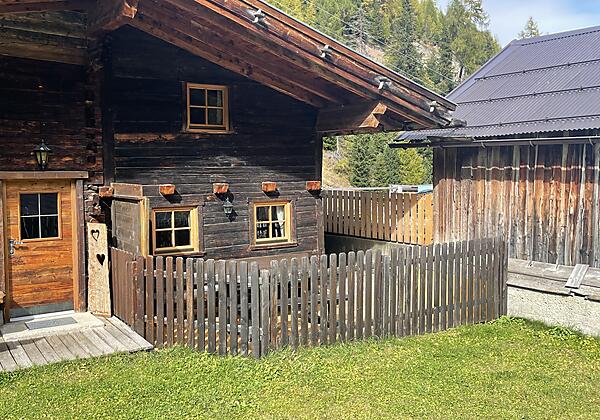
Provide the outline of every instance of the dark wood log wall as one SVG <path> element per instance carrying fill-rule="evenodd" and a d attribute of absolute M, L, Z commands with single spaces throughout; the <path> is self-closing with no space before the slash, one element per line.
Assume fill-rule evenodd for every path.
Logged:
<path fill-rule="evenodd" d="M 197 203 L 199 196 L 203 201 L 204 249 L 208 258 L 259 257 L 276 253 L 317 252 L 321 247 L 320 199 L 305 190 L 305 181 L 320 179 L 320 158 L 321 140 L 315 133 L 316 109 L 134 29 L 125 27 L 111 35 L 110 59 L 110 99 L 113 111 L 115 181 L 144 184 L 175 184 L 177 189 L 176 204 Z M 182 84 L 186 82 L 229 85 L 232 134 L 215 135 L 182 133 L 185 97 Z M 295 222 L 298 246 L 274 250 L 250 250 L 249 201 L 276 199 L 292 199 L 295 210 Z M 222 202 L 211 193 L 214 182 L 228 182 L 233 196 L 235 215 L 230 221 L 223 212 Z M 270 197 L 261 192 L 262 181 L 277 181 L 279 197 Z M 149 198 L 153 206 L 172 204 L 158 195 Z"/>
<path fill-rule="evenodd" d="M 0 16 L 0 170 L 29 171 L 37 170 L 36 160 L 31 154 L 32 149 L 44 139 L 52 149 L 48 170 L 67 170 L 88 171 L 89 177 L 84 186 L 86 219 L 103 219 L 97 192 L 98 186 L 104 182 L 102 171 L 102 140 L 100 128 L 101 113 L 100 109 L 99 78 L 88 67 L 88 45 L 85 32 L 85 15 L 75 12 L 49 12 L 41 13 L 8 14 Z"/>
<path fill-rule="evenodd" d="M 582 144 L 510 146 L 478 148 L 456 148 L 436 149 L 434 153 L 434 206 L 437 210 L 434 217 L 434 240 L 439 241 L 448 241 L 498 235 L 507 235 L 510 257 L 529 260 L 570 265 L 583 263 L 598 267 L 600 263 L 599 189 L 600 145 Z"/>

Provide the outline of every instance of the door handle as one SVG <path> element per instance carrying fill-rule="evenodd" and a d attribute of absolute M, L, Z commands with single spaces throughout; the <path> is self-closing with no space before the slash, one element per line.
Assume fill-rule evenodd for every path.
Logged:
<path fill-rule="evenodd" d="M 9 239 L 9 255 L 14 255 L 15 251 L 15 245 L 22 245 L 25 244 L 21 241 L 16 240 L 12 239 Z"/>

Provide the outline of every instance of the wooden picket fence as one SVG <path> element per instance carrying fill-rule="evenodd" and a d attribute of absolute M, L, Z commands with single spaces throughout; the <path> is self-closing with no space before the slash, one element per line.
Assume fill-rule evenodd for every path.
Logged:
<path fill-rule="evenodd" d="M 220 261 L 191 258 L 153 257 L 137 257 L 124 251 L 111 248 L 114 313 L 160 349 L 177 344 L 212 353 L 260 357 L 272 350 L 286 347 L 313 346 L 373 337 L 404 336 L 440 331 L 460 325 L 492 320 L 506 313 L 506 284 L 507 260 L 504 242 L 496 238 L 466 242 L 423 246 L 400 246 L 387 256 L 379 252 L 363 251 L 276 261 L 272 261 L 269 269 L 260 270 L 257 264 L 244 261 Z"/>
<path fill-rule="evenodd" d="M 433 194 L 401 193 L 391 192 L 387 190 L 376 191 L 335 189 L 322 191 L 324 206 L 325 228 L 326 233 L 360 237 L 401 243 L 425 245 L 433 243 Z"/>

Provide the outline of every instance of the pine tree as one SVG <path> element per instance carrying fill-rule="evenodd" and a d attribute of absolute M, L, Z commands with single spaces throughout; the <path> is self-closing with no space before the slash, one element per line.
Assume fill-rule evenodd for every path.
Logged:
<path fill-rule="evenodd" d="M 402 6 L 400 13 L 392 22 L 390 28 L 390 38 L 385 55 L 386 63 L 390 66 L 404 73 L 410 77 L 417 78 L 422 74 L 423 67 L 421 54 L 416 46 L 417 38 L 415 12 L 410 0 L 402 0 L 401 4 Z"/>
<path fill-rule="evenodd" d="M 528 19 L 526 24 L 523 30 L 519 32 L 518 37 L 520 39 L 530 38 L 538 36 L 540 36 L 540 31 L 537 22 L 532 19 L 531 15 Z"/>
<path fill-rule="evenodd" d="M 372 168 L 374 161 L 371 138 L 367 135 L 365 136 L 356 136 L 354 137 L 350 151 L 349 165 L 350 169 L 350 182 L 352 186 L 359 187 L 367 187 L 371 185 L 371 178 Z"/>

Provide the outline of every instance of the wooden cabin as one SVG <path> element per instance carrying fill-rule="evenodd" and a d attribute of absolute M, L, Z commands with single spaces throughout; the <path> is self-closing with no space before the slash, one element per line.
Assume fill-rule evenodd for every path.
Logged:
<path fill-rule="evenodd" d="M 4 318 L 71 309 L 86 310 L 88 262 L 108 264 L 107 255 L 91 251 L 86 262 L 86 242 L 98 241 L 102 234 L 99 223 L 107 225 L 110 245 L 141 255 L 204 256 L 208 258 L 263 258 L 321 253 L 323 249 L 323 223 L 320 191 L 322 139 L 323 135 L 444 127 L 454 104 L 258 0 L 0 0 L 0 297 L 4 292 Z"/>
<path fill-rule="evenodd" d="M 600 76 L 600 26 L 574 31 L 514 41 L 447 96 L 458 105 L 454 117 L 465 122 L 466 126 L 405 133 L 398 138 L 406 142 L 393 147 L 434 146 L 434 239 L 440 241 L 502 235 L 508 239 L 510 257 L 519 259 L 571 266 L 580 263 L 600 268 L 600 103 L 598 99 Z"/>

